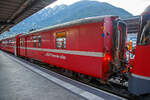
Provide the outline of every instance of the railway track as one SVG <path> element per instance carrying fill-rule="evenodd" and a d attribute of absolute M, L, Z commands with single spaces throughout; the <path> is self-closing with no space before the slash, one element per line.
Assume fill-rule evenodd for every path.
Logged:
<path fill-rule="evenodd" d="M 98 89 L 103 90 L 110 93 L 117 95 L 130 100 L 141 100 L 140 97 L 132 95 L 127 92 L 127 88 L 126 87 L 118 86 L 118 85 L 113 83 L 104 85 L 105 84 L 100 83 L 97 79 L 94 78 L 90 80 L 82 79 L 84 78 L 77 76 L 79 75 L 73 72 L 73 75 L 69 76 L 71 75 L 65 73 L 67 72 L 62 68 L 54 67 L 55 66 L 50 66 L 42 64 L 40 64 L 36 62 L 32 62 L 32 63 L 37 64 L 41 67 L 52 71 L 62 75 L 64 76 L 80 82 L 93 87 Z"/>

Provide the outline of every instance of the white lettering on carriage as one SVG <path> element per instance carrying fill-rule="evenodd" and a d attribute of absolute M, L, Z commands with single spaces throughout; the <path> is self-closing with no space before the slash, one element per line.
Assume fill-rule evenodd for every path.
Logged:
<path fill-rule="evenodd" d="M 66 56 L 62 55 L 58 55 L 57 53 L 57 55 L 50 53 L 46 53 L 47 54 L 44 56 L 48 56 L 60 59 L 66 60 Z"/>

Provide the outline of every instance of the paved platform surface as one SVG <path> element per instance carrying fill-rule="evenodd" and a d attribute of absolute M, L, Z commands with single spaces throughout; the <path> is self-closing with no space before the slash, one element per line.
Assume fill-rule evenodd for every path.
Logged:
<path fill-rule="evenodd" d="M 84 87 L 85 89 L 80 89 L 81 85 L 78 87 L 75 86 L 65 82 L 65 80 L 63 80 L 63 81 L 52 76 L 42 71 L 31 66 L 26 63 L 19 60 L 14 57 L 14 58 L 11 56 L 7 54 L 2 51 L 0 51 L 0 100 L 123 100 L 123 98 L 116 96 L 108 94 L 104 92 L 101 93 L 98 91 L 91 90 L 91 92 L 86 91 L 86 89 L 89 90 L 90 90 L 90 88 Z M 92 92 L 96 93 L 98 95 L 93 94 Z"/>
<path fill-rule="evenodd" d="M 17 63 L 16 63 L 10 59 L 1 52 L 0 53 L 0 100 L 84 100 L 83 98 L 71 93 L 63 88 L 59 86 L 37 74 Z"/>

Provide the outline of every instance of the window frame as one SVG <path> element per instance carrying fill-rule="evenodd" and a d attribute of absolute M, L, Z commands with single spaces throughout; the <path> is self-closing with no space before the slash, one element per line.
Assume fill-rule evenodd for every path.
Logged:
<path fill-rule="evenodd" d="M 66 31 L 56 32 L 56 47 L 57 49 L 66 49 L 66 35 L 67 35 Z M 58 35 L 58 34 L 60 34 Z M 60 36 L 59 35 L 60 35 Z"/>
<path fill-rule="evenodd" d="M 36 48 L 37 36 L 33 36 L 33 47 L 35 47 Z"/>
<path fill-rule="evenodd" d="M 142 23 L 141 23 L 141 26 L 140 29 L 141 29 L 140 33 L 138 34 L 139 37 L 138 37 L 138 41 L 137 42 L 138 45 L 147 45 L 150 44 L 150 18 L 149 19 L 150 15 L 144 15 L 144 16 L 143 15 L 141 19 L 143 20 L 141 21 Z M 147 35 L 146 33 L 148 33 Z M 148 32 L 147 32 L 148 31 Z"/>
<path fill-rule="evenodd" d="M 21 38 L 20 40 L 21 44 L 20 42 L 21 47 L 24 47 L 24 38 Z"/>
<path fill-rule="evenodd" d="M 42 35 L 38 36 L 38 48 L 41 48 L 42 44 L 42 37 L 41 36 Z"/>

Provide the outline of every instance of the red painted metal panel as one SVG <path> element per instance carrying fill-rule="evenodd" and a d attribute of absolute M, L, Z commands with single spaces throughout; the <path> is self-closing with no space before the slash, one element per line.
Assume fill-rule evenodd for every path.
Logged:
<path fill-rule="evenodd" d="M 65 31 L 67 33 L 66 40 L 66 48 L 64 49 L 57 49 L 60 50 L 68 50 L 79 51 L 98 52 L 103 52 L 104 50 L 104 41 L 103 32 L 104 23 L 102 22 L 98 22 L 100 23 L 94 23 L 81 25 L 58 29 L 45 32 L 43 32 L 41 36 L 42 38 L 42 46 L 41 46 L 44 50 L 45 48 L 50 49 L 56 49 L 56 33 Z M 103 72 L 102 59 L 104 58 L 100 57 L 95 57 L 76 55 L 68 54 L 56 53 L 39 51 L 27 49 L 27 57 L 51 64 L 61 67 L 71 70 L 88 75 L 104 79 L 104 76 L 106 77 L 108 75 L 103 75 L 104 74 L 108 74 Z M 27 40 L 27 48 L 35 48 L 32 43 L 33 39 L 34 38 L 30 38 L 34 36 L 39 36 L 39 33 L 34 33 L 36 34 L 29 34 Z M 61 55 L 65 56 L 66 59 L 60 59 L 49 56 L 46 56 L 47 53 L 49 53 L 52 55 Z"/>
<path fill-rule="evenodd" d="M 149 54 L 150 48 L 150 44 L 148 45 L 137 45 L 136 47 L 135 56 L 136 54 L 135 58 L 134 65 L 132 72 L 135 74 L 143 76 L 150 77 L 150 71 L 149 73 L 150 69 L 150 65 L 149 61 L 150 53 Z"/>

